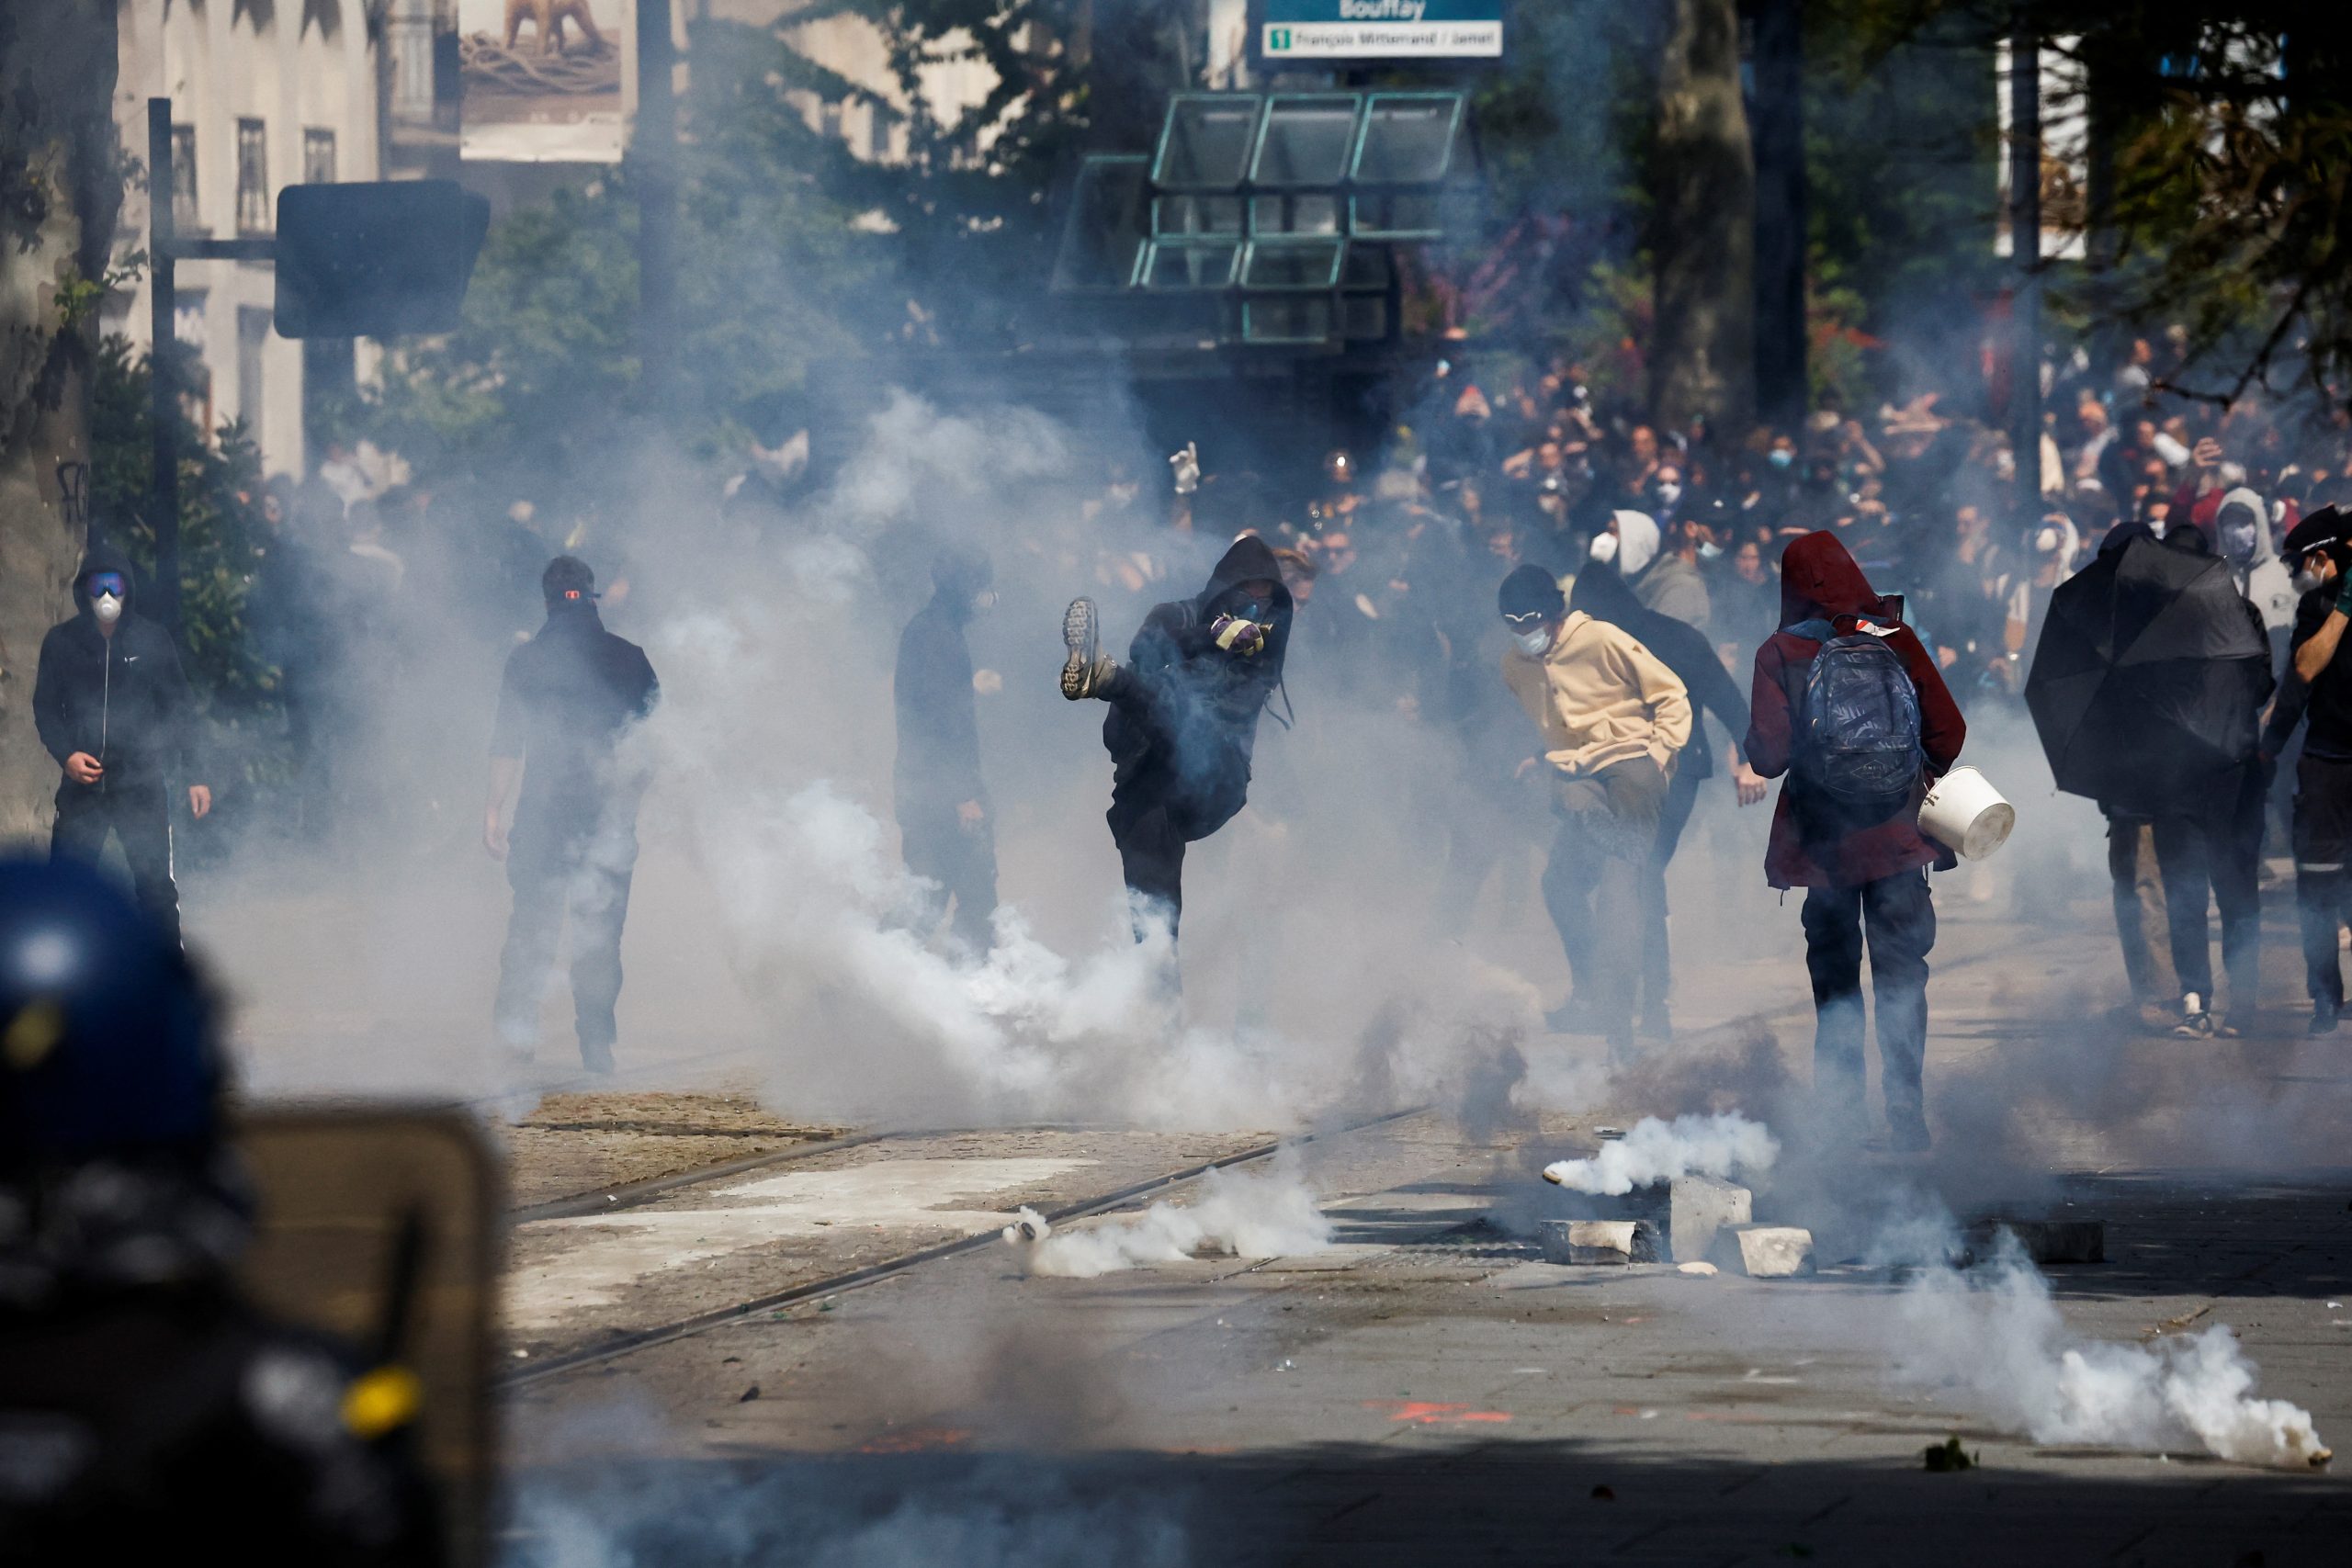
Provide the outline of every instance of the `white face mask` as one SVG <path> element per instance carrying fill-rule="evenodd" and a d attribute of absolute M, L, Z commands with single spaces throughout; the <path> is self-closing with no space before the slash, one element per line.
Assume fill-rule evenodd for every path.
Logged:
<path fill-rule="evenodd" d="M 2326 581 L 2318 572 L 2308 567 L 2298 571 L 2293 580 L 2293 586 L 2299 594 L 2312 592 L 2324 586 Z"/>
<path fill-rule="evenodd" d="M 1606 563 L 1615 560 L 1620 539 L 1616 535 L 1604 533 L 1594 539 L 1589 549 L 1589 557 L 1592 560 Z"/>
<path fill-rule="evenodd" d="M 974 595 L 970 603 L 971 611 L 975 614 L 984 614 L 993 609 L 997 604 L 998 596 L 994 590 L 987 590 Z"/>
<path fill-rule="evenodd" d="M 2054 551 L 2060 547 L 2061 537 L 2059 530 L 2053 526 L 2044 525 L 2037 534 L 2034 545 L 2040 553 L 2047 554 Z"/>
<path fill-rule="evenodd" d="M 110 626 L 116 623 L 122 611 L 122 599 L 111 593 L 104 593 L 93 598 L 92 604 L 94 615 L 101 625 Z"/>
<path fill-rule="evenodd" d="M 1720 546 L 1711 540 L 1700 544 L 1697 554 L 1701 559 L 1711 561 L 1722 557 L 1723 551 Z"/>
<path fill-rule="evenodd" d="M 1552 639 L 1553 630 L 1549 626 L 1543 626 L 1530 631 L 1513 634 L 1514 640 L 1522 652 L 1531 657 L 1538 657 L 1546 651 Z"/>

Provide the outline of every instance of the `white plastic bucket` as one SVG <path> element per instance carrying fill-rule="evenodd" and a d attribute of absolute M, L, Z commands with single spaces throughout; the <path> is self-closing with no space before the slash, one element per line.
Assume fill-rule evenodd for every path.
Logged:
<path fill-rule="evenodd" d="M 1973 766 L 1961 766 L 1941 777 L 1924 797 L 1917 824 L 1924 834 L 1970 860 L 1982 860 L 2005 843 L 2016 822 L 2016 810 Z"/>

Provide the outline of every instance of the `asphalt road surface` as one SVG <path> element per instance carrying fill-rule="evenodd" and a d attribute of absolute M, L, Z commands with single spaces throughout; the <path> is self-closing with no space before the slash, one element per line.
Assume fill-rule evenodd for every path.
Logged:
<path fill-rule="evenodd" d="M 1907 1309 L 1917 1277 L 1878 1256 L 1888 1229 L 1914 1212 L 2101 1219 L 2107 1261 L 2047 1270 L 2057 1314 L 2048 1342 L 2155 1348 L 2226 1325 L 2258 1370 L 2254 1393 L 2302 1405 L 2326 1440 L 2352 1440 L 2352 1175 L 2339 1164 L 2352 1091 L 2352 1037 L 2303 1039 L 2287 908 L 2273 907 L 2264 1024 L 2240 1041 L 2181 1041 L 2112 1019 L 2113 935 L 2091 899 L 2037 925 L 1942 894 L 1928 1093 L 1939 1146 L 1928 1159 L 1812 1152 L 1803 1129 L 1810 1012 L 1784 958 L 1687 965 L 1677 1006 L 1683 1036 L 1575 1115 L 1417 1113 L 1272 1149 L 1282 1129 L 1183 1135 L 1074 1126 L 848 1136 L 734 1100 L 636 1092 L 548 1102 L 512 1136 L 522 1213 L 510 1254 L 508 1424 L 516 1463 L 503 1549 L 514 1562 L 1158 1563 L 1467 1562 L 2339 1563 L 2352 1561 L 2352 1517 L 2335 1472 L 2224 1462 L 2188 1442 L 2150 1449 L 2034 1441 L 2020 1417 L 2057 1353 L 1999 1371 L 2021 1318 L 1957 1353 Z M 1756 1186 L 1757 1217 L 1812 1225 L 1822 1269 L 1790 1280 L 1545 1263 L 1532 1229 L 1561 1200 L 1535 1173 L 1639 1117 L 1739 1106 L 1786 1134 L 1782 1162 Z M 1018 1206 L 1068 1214 L 1063 1231 L 1122 1225 L 1148 1200 L 1198 1203 L 1204 1181 L 1155 1182 L 1224 1161 L 1232 1179 L 1301 1182 L 1330 1225 L 1329 1242 L 1273 1258 L 1187 1257 L 1086 1279 L 1039 1274 L 1035 1252 L 993 1236 Z M 1532 1077 L 1593 1059 L 1596 1041 L 1521 1041 Z M 1973 1469 L 1930 1472 L 1923 1452 L 1956 1436 Z"/>

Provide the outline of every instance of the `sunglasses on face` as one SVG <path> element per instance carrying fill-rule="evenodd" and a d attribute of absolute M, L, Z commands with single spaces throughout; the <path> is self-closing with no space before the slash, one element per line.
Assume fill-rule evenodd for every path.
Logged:
<path fill-rule="evenodd" d="M 85 580 L 87 592 L 94 597 L 107 595 L 120 597 L 124 596 L 126 589 L 125 580 L 122 574 L 114 572 L 101 572 L 93 574 Z"/>

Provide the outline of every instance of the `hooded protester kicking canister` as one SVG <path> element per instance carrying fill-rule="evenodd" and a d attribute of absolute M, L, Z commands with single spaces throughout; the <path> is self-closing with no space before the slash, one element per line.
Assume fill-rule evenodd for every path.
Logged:
<path fill-rule="evenodd" d="M 110 834 L 119 842 L 140 905 L 177 942 L 180 919 L 173 862 L 169 796 L 175 778 L 183 784 L 192 816 L 200 819 L 211 809 L 210 789 L 196 781 L 194 701 L 170 634 L 132 609 L 133 581 L 128 559 L 103 543 L 92 543 L 74 581 L 78 614 L 48 631 L 40 652 L 33 699 L 37 734 L 63 772 L 55 799 L 51 855 L 96 862 Z"/>
<path fill-rule="evenodd" d="M 571 974 L 582 1063 L 591 1071 L 610 1072 L 618 1031 L 615 1010 L 622 983 L 620 947 L 637 851 L 636 810 L 646 782 L 623 753 L 624 739 L 659 700 L 658 682 L 641 649 L 605 629 L 596 608 L 594 574 L 584 561 L 563 555 L 549 562 L 541 579 L 547 621 L 506 662 L 493 730 L 484 842 L 491 856 L 505 862 L 513 900 L 496 1005 L 496 1027 L 508 1052 L 526 1062 L 537 1047 L 541 1003 L 569 919 L 571 929 Z M 503 818 L 519 779 L 511 831 Z"/>
<path fill-rule="evenodd" d="M 1556 581 L 1542 568 L 1523 564 L 1505 578 L 1498 592 L 1498 607 L 1512 641 L 1502 660 L 1501 677 L 1540 734 L 1541 753 L 1522 764 L 1523 774 L 1540 775 L 1552 786 L 1558 827 L 1543 879 L 1544 897 L 1569 964 L 1574 994 L 1546 1020 L 1555 1030 L 1601 1032 L 1617 1062 L 1630 1061 L 1634 1045 L 1634 1002 L 1645 934 L 1663 930 L 1663 878 L 1653 872 L 1671 770 L 1692 735 L 1693 718 L 1688 690 L 1669 667 L 1623 627 L 1570 608 Z"/>
<path fill-rule="evenodd" d="M 1957 859 L 1918 831 L 1916 814 L 1928 784 L 1955 765 L 1966 727 L 1928 652 L 1900 618 L 1900 603 L 1880 597 L 1834 535 L 1815 531 L 1790 543 L 1781 558 L 1781 626 L 1756 653 L 1746 748 L 1750 767 L 1766 778 L 1786 776 L 1775 811 L 1765 864 L 1771 886 L 1806 889 L 1802 917 L 1816 1016 L 1815 1089 L 1832 1118 L 1856 1127 L 1865 1113 L 1864 1015 L 1860 974 L 1867 943 L 1891 1144 L 1907 1153 L 1930 1146 L 1924 1106 L 1928 962 L 1937 928 L 1926 868 L 1951 869 Z"/>
<path fill-rule="evenodd" d="M 1109 704 L 1102 738 L 1114 762 L 1113 801 L 1106 817 L 1121 857 L 1125 886 L 1139 901 L 1138 934 L 1150 913 L 1168 919 L 1172 931 L 1181 918 L 1182 868 L 1186 845 L 1212 835 L 1245 806 L 1260 716 L 1281 683 L 1295 607 L 1272 549 L 1256 536 L 1242 536 L 1225 552 L 1200 594 L 1155 605 L 1135 635 L 1125 664 L 1101 651 L 1098 609 L 1091 599 L 1073 600 L 1064 617 L 1067 660 L 1059 684 L 1068 700 L 1096 699 Z"/>

